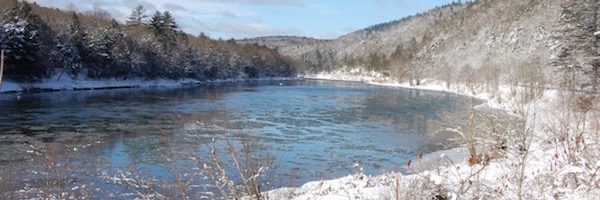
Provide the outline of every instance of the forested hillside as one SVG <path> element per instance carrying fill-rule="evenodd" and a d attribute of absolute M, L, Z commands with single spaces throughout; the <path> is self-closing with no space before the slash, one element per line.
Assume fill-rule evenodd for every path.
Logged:
<path fill-rule="evenodd" d="M 80 79 L 104 79 L 108 78 L 125 79 L 137 78 L 148 79 L 172 79 L 191 78 L 201 80 L 233 78 L 254 78 L 268 76 L 291 76 L 296 72 L 289 59 L 266 47 L 252 44 L 248 45 L 240 45 L 232 40 L 226 41 L 214 40 L 201 33 L 197 36 L 182 32 L 172 14 L 167 11 L 150 13 L 140 6 L 133 10 L 125 24 L 119 23 L 103 10 L 82 13 L 42 7 L 22 1 L 12 0 L 0 0 L 0 21 L 1 25 L 0 40 L 0 47 L 6 51 L 5 78 L 21 82 L 39 81 L 52 75 L 61 74 L 57 77 L 69 76 Z"/>
<path fill-rule="evenodd" d="M 575 78 L 573 87 L 588 89 L 593 86 L 598 73 L 598 40 L 600 19 L 598 20 L 598 0 L 477 0 L 463 3 L 454 3 L 399 20 L 377 25 L 342 36 L 333 40 L 316 40 L 304 39 L 302 43 L 293 38 L 283 37 L 248 39 L 241 42 L 248 43 L 256 43 L 278 49 L 282 54 L 290 56 L 299 63 L 305 73 L 316 73 L 336 70 L 346 67 L 380 72 L 403 82 L 418 84 L 422 79 L 431 78 L 452 83 L 496 84 L 500 81 L 529 85 L 566 84 L 565 77 Z"/>

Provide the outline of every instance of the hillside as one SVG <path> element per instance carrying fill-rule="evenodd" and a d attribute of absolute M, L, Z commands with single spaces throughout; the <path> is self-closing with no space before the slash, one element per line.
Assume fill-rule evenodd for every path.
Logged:
<path fill-rule="evenodd" d="M 305 73 L 315 73 L 339 69 L 345 66 L 383 72 L 403 81 L 410 79 L 432 78 L 459 81 L 459 72 L 475 71 L 483 67 L 490 67 L 505 74 L 500 78 L 506 81 L 523 69 L 519 66 L 525 65 L 548 69 L 543 71 L 549 79 L 553 79 L 553 74 L 565 65 L 556 65 L 556 59 L 564 47 L 563 42 L 578 46 L 578 42 L 568 42 L 563 28 L 574 25 L 578 27 L 585 25 L 585 18 L 595 17 L 585 15 L 586 11 L 593 11 L 592 3 L 587 1 L 543 0 L 507 0 L 501 1 L 483 0 L 460 4 L 456 3 L 440 7 L 417 15 L 394 21 L 377 25 L 344 35 L 333 40 L 319 40 L 287 38 L 261 38 L 244 42 L 254 42 L 271 47 L 276 47 L 280 53 L 291 57 L 303 66 Z M 594 30 L 583 30 L 582 38 L 593 39 Z M 590 65 L 583 59 L 574 59 L 573 65 Z M 573 20 L 564 18 L 570 9 L 577 15 Z M 580 52 L 568 56 L 581 57 L 584 53 Z"/>
<path fill-rule="evenodd" d="M 103 79 L 128 80 L 132 79 L 155 80 L 173 80 L 188 79 L 201 80 L 295 76 L 295 70 L 289 59 L 266 47 L 255 45 L 241 45 L 231 41 L 214 40 L 202 34 L 195 36 L 182 31 L 172 13 L 168 11 L 157 11 L 151 14 L 141 6 L 134 9 L 125 23 L 118 22 L 106 11 L 99 9 L 86 12 L 79 12 L 43 7 L 26 1 L 8 0 L 0 0 L 0 46 L 5 52 L 5 80 L 22 83 L 37 82 L 47 82 L 55 77 L 81 80 L 85 79 L 96 80 Z"/>

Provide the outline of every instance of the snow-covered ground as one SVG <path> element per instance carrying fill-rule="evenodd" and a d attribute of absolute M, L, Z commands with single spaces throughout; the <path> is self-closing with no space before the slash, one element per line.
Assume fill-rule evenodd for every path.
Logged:
<path fill-rule="evenodd" d="M 445 197 L 451 199 L 517 199 L 521 198 L 526 199 L 600 199 L 599 183 L 600 161 L 598 161 L 598 139 L 584 135 L 579 139 L 562 138 L 566 141 L 558 141 L 551 129 L 564 124 L 557 118 L 566 112 L 556 106 L 561 104 L 559 91 L 545 90 L 542 96 L 526 104 L 519 103 L 520 99 L 514 96 L 516 87 L 502 86 L 494 93 L 466 91 L 457 86 L 448 88 L 440 81 L 426 80 L 419 86 L 411 86 L 406 83 L 398 83 L 375 73 L 344 73 L 352 70 L 302 76 L 305 78 L 333 80 L 358 81 L 379 85 L 451 92 L 489 100 L 484 106 L 505 110 L 510 114 L 516 115 L 516 109 L 526 107 L 525 116 L 527 120 L 525 127 L 532 132 L 527 138 L 530 145 L 526 155 L 516 147 L 509 147 L 505 156 L 491 160 L 486 164 L 477 164 L 470 166 L 464 156 L 457 156 L 457 152 L 440 152 L 430 155 L 425 155 L 422 159 L 416 158 L 406 165 L 418 173 L 408 175 L 392 172 L 375 176 L 365 175 L 359 169 L 356 174 L 336 179 L 310 182 L 296 188 L 281 188 L 264 193 L 271 199 L 296 199 L 300 200 L 315 199 L 433 199 Z M 594 149 L 580 155 L 575 155 L 577 162 L 569 162 L 567 154 L 581 152 L 583 148 L 561 148 L 556 144 L 562 144 L 587 139 L 586 148 Z M 430 165 L 431 161 L 437 161 L 434 166 Z"/>
<path fill-rule="evenodd" d="M 511 105 L 507 102 L 503 102 L 503 96 L 505 100 L 513 88 L 507 85 L 500 85 L 497 90 L 493 94 L 486 91 L 470 92 L 466 87 L 454 85 L 448 88 L 443 81 L 427 79 L 421 81 L 421 84 L 417 86 L 413 86 L 406 82 L 399 82 L 388 77 L 380 73 L 372 71 L 365 71 L 360 69 L 348 68 L 344 68 L 330 72 L 323 72 L 315 74 L 306 74 L 299 76 L 306 79 L 328 80 L 345 81 L 361 82 L 375 85 L 393 87 L 398 87 L 423 90 L 438 91 L 448 92 L 477 98 L 488 101 L 486 103 L 477 107 L 489 106 L 489 108 L 508 110 Z"/>
<path fill-rule="evenodd" d="M 14 92 L 20 92 L 29 90 L 48 91 L 74 90 L 93 89 L 125 88 L 150 88 L 157 87 L 168 88 L 189 86 L 198 84 L 209 83 L 236 82 L 262 80 L 292 80 L 297 78 L 276 77 L 268 78 L 251 79 L 237 78 L 217 80 L 201 81 L 193 79 L 167 80 L 163 79 L 153 80 L 133 79 L 123 80 L 112 79 L 94 80 L 78 77 L 80 78 L 72 78 L 67 75 L 62 75 L 56 74 L 51 77 L 38 82 L 30 83 L 17 82 L 9 80 L 3 80 L 0 91 L 1 93 Z"/>
<path fill-rule="evenodd" d="M 350 81 L 371 82 L 382 81 L 386 81 L 389 79 L 380 73 L 371 71 L 366 71 L 362 69 L 358 68 L 351 68 L 346 67 L 330 72 L 323 72 L 315 74 L 311 74 L 301 75 L 301 77 L 310 79 L 333 80 Z"/>
<path fill-rule="evenodd" d="M 360 162 L 355 167 L 355 174 L 335 179 L 310 182 L 296 188 L 282 188 L 264 192 L 268 199 L 432 199 L 445 197 L 451 199 L 537 199 L 600 199 L 600 138 L 587 129 L 600 130 L 600 115 L 596 113 L 583 116 L 584 126 L 579 125 L 582 121 L 572 117 L 577 115 L 560 106 L 566 105 L 561 91 L 547 90 L 539 97 L 532 101 L 525 103 L 516 94 L 523 92 L 523 88 L 501 85 L 493 92 L 467 90 L 459 85 L 448 87 L 442 82 L 434 80 L 424 80 L 420 86 L 412 86 L 406 83 L 399 83 L 378 73 L 361 71 L 356 69 L 345 69 L 336 72 L 302 76 L 298 78 L 356 81 L 391 87 L 400 87 L 450 92 L 489 100 L 485 104 L 477 106 L 479 109 L 492 108 L 502 109 L 513 115 L 526 118 L 526 129 L 531 130 L 528 140 L 529 148 L 515 145 L 517 138 L 508 139 L 510 144 L 504 156 L 491 159 L 484 164 L 468 165 L 466 147 L 433 153 L 413 160 L 404 166 L 415 172 L 409 175 L 393 172 L 373 176 L 364 174 L 360 168 Z M 203 83 L 195 80 L 181 80 L 177 81 L 165 80 L 150 81 L 142 80 L 76 80 L 66 77 L 53 77 L 42 82 L 25 84 L 6 81 L 2 84 L 2 92 L 20 91 L 32 89 L 55 90 L 86 89 L 124 87 L 175 87 Z M 212 82 L 244 81 L 246 79 L 230 79 Z M 489 152 L 479 149 L 481 154 L 487 156 Z M 288 78 L 274 78 L 266 80 L 287 80 Z M 517 111 L 524 108 L 524 114 Z M 565 117 L 571 117 L 569 122 Z"/>

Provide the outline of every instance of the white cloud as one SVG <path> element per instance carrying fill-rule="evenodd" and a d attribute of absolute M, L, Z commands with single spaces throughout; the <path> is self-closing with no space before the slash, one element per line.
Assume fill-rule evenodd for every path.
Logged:
<path fill-rule="evenodd" d="M 220 13 L 223 17 L 230 18 L 237 18 L 237 17 L 236 13 L 229 11 L 221 11 Z"/>
<path fill-rule="evenodd" d="M 139 0 L 29 0 L 44 6 L 54 7 L 64 9 L 73 7 L 79 11 L 84 12 L 96 9 L 101 9 L 106 11 L 119 20 L 123 22 L 126 18 L 136 6 L 141 5 L 147 10 L 147 14 L 151 15 L 155 10 L 172 12 L 184 31 L 194 34 L 201 32 L 211 32 L 218 36 L 229 35 L 237 37 L 254 36 L 260 33 L 279 33 L 283 32 L 267 26 L 263 24 L 235 24 L 240 27 L 239 29 L 225 23 L 218 25 L 204 25 L 212 21 L 224 21 L 224 18 L 229 19 L 240 17 L 250 18 L 256 16 L 255 13 L 248 9 L 248 5 L 254 5 L 258 6 L 265 5 L 302 6 L 300 0 L 196 0 L 192 1 L 186 0 L 155 0 L 151 1 Z"/>
<path fill-rule="evenodd" d="M 257 13 L 262 12 L 285 12 L 291 10 L 319 15 L 341 17 L 345 12 L 331 5 L 330 0 L 314 3 L 305 3 L 301 0 L 27 0 L 45 6 L 67 9 L 71 5 L 79 11 L 84 12 L 96 9 L 105 10 L 118 20 L 124 21 L 136 6 L 141 5 L 145 7 L 149 16 L 156 10 L 163 11 L 170 11 L 185 32 L 196 35 L 202 31 L 213 37 L 249 37 L 269 35 L 281 35 L 298 34 L 303 32 L 297 29 L 285 28 L 290 25 L 269 25 L 261 21 L 266 16 L 273 16 L 273 13 Z M 398 6 L 404 9 L 421 9 L 424 5 L 422 1 L 402 0 L 368 0 L 382 7 Z M 314 37 L 330 37 L 342 34 L 352 28 L 347 28 L 343 30 L 316 30 L 315 25 L 302 28 Z M 276 23 L 281 24 L 280 20 L 271 20 Z M 292 20 L 300 20 L 296 15 Z M 435 0 L 440 2 L 445 0 Z"/>
<path fill-rule="evenodd" d="M 166 3 L 161 6 L 163 7 L 167 10 L 176 12 L 179 11 L 185 11 L 189 10 L 184 7 L 180 5 L 171 3 Z"/>

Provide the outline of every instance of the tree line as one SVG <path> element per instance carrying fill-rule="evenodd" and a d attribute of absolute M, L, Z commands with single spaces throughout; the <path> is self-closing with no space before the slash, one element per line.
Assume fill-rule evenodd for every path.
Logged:
<path fill-rule="evenodd" d="M 233 78 L 255 78 L 267 76 L 290 76 L 295 74 L 295 70 L 290 59 L 277 53 L 275 50 L 254 44 L 248 45 L 237 44 L 234 40 L 225 41 L 212 39 L 201 33 L 196 37 L 182 31 L 172 13 L 156 11 L 152 16 L 148 16 L 146 10 L 141 5 L 135 8 L 124 24 L 119 23 L 105 11 L 99 10 L 83 13 L 46 8 L 25 1 L 9 0 L 0 0 L 0 24 L 1 22 L 0 48 L 5 49 L 6 57 L 5 78 L 17 81 L 39 81 L 52 75 L 59 74 L 58 78 L 66 76 L 95 79 L 104 79 L 108 78 L 123 79 L 139 78 L 148 79 L 172 79 L 191 78 L 201 80 Z"/>

